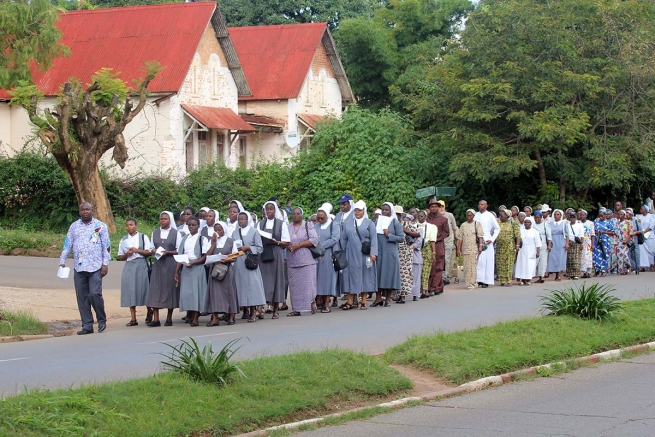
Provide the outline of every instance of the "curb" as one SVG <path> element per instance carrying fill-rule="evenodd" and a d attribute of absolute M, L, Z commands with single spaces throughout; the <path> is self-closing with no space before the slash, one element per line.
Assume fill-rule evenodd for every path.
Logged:
<path fill-rule="evenodd" d="M 48 334 L 46 335 L 24 335 L 10 336 L 0 337 L 0 343 L 22 342 L 23 341 L 37 340 L 50 338 L 54 338 L 54 335 Z"/>
<path fill-rule="evenodd" d="M 495 376 L 486 377 L 451 388 L 418 396 L 404 398 L 371 406 L 363 407 L 310 419 L 279 425 L 243 434 L 236 435 L 235 437 L 245 437 L 268 436 L 270 431 L 294 429 L 304 425 L 320 423 L 326 419 L 338 417 L 351 413 L 362 411 L 379 407 L 393 408 L 398 407 L 413 401 L 424 401 L 439 400 L 481 390 L 493 386 L 498 386 L 512 382 L 518 378 L 529 375 L 538 375 L 539 370 L 544 369 L 550 370 L 555 367 L 567 368 L 566 362 L 557 362 L 528 368 Z M 619 349 L 612 350 L 575 359 L 575 363 L 595 363 L 614 360 L 626 353 L 655 350 L 655 341 Z"/>

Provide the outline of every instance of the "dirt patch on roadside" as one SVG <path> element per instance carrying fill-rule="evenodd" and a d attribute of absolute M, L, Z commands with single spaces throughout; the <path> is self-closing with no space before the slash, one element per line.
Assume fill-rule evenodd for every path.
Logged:
<path fill-rule="evenodd" d="M 413 382 L 413 387 L 408 396 L 421 396 L 421 395 L 451 388 L 457 385 L 444 378 L 438 378 L 427 372 L 419 370 L 413 367 L 397 365 L 389 365 L 398 371 Z"/>
<path fill-rule="evenodd" d="M 46 323 L 48 327 L 48 333 L 53 335 L 56 337 L 66 336 L 74 334 L 79 329 L 80 325 L 79 321 L 65 320 L 61 320 L 63 321 L 58 321 Z"/>

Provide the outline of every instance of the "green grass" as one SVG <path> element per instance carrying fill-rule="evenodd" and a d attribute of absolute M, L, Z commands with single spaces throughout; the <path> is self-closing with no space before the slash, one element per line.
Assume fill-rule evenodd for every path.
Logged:
<path fill-rule="evenodd" d="M 9 311 L 0 309 L 0 336 L 26 335 L 31 334 L 48 334 L 48 329 L 47 325 L 36 318 L 28 311 Z"/>
<path fill-rule="evenodd" d="M 403 392 L 411 387 L 411 382 L 377 358 L 355 352 L 338 350 L 326 350 L 318 353 L 304 352 L 281 356 L 260 358 L 238 362 L 246 378 L 234 377 L 228 386 L 220 388 L 210 384 L 196 382 L 169 372 L 147 378 L 89 386 L 73 390 L 39 391 L 0 400 L 0 433 L 3 437 L 64 436 L 105 436 L 128 437 L 200 435 L 199 431 L 219 436 L 239 433 L 311 417 L 337 408 L 346 410 L 354 403 L 378 401 L 381 397 Z"/>
<path fill-rule="evenodd" d="M 562 361 L 603 351 L 655 340 L 655 324 L 652 319 L 655 312 L 655 298 L 635 301 L 624 302 L 622 313 L 614 318 L 603 321 L 583 320 L 569 316 L 545 316 L 498 323 L 487 327 L 450 333 L 438 333 L 415 336 L 387 351 L 383 357 L 387 362 L 414 366 L 429 371 L 459 384 L 480 378 L 556 361 Z"/>

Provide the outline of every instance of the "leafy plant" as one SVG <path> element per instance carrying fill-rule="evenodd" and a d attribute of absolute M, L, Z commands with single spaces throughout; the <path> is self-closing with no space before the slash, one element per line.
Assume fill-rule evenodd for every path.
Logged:
<path fill-rule="evenodd" d="M 201 350 L 198 344 L 193 338 L 189 338 L 189 341 L 183 340 L 181 345 L 175 346 L 164 343 L 173 350 L 170 354 L 160 354 L 168 359 L 162 362 L 163 365 L 174 372 L 187 376 L 194 380 L 223 386 L 227 385 L 227 381 L 229 376 L 234 373 L 245 376 L 239 367 L 235 364 L 230 362 L 231 359 L 241 346 L 235 349 L 232 348 L 240 339 L 233 340 L 225 345 L 218 353 L 214 353 L 212 343 L 208 342 Z"/>
<path fill-rule="evenodd" d="M 616 289 L 608 284 L 602 285 L 595 283 L 589 286 L 584 282 L 581 287 L 570 288 L 562 290 L 550 290 L 550 294 L 541 298 L 542 309 L 541 312 L 550 315 L 571 315 L 582 319 L 599 320 L 603 320 L 612 316 L 621 311 L 622 305 L 619 299 L 611 294 Z"/>

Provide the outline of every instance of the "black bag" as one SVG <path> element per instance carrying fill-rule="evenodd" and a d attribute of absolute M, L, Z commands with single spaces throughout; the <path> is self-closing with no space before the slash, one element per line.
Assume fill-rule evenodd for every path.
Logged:
<path fill-rule="evenodd" d="M 316 246 L 309 247 L 309 249 L 311 253 L 313 258 L 316 259 L 321 257 L 324 256 L 325 252 L 326 251 L 319 238 Z M 309 223 L 305 222 L 306 232 L 309 240 L 308 224 Z"/>
<path fill-rule="evenodd" d="M 363 241 L 359 232 L 358 227 L 356 221 L 355 222 L 356 232 L 360 240 L 361 244 L 361 252 L 365 255 L 370 255 L 371 248 L 371 244 L 370 241 Z"/>
<path fill-rule="evenodd" d="M 218 262 L 216 262 L 213 266 L 211 272 L 211 277 L 219 281 L 223 280 L 225 277 L 228 271 L 229 267 L 229 265 Z"/>
<path fill-rule="evenodd" d="M 268 243 L 268 239 L 263 237 L 262 236 L 263 244 L 263 250 L 260 256 L 261 262 L 266 263 L 274 261 L 275 257 L 273 248 L 273 244 Z M 263 226 L 265 226 L 265 220 L 261 221 L 260 229 L 265 230 Z M 272 234 L 275 232 L 275 226 L 274 226 Z"/>
<path fill-rule="evenodd" d="M 582 239 L 580 237 L 576 236 L 575 235 L 574 240 L 577 243 L 575 244 L 580 244 L 582 243 Z"/>
<path fill-rule="evenodd" d="M 250 270 L 255 270 L 257 269 L 259 264 L 260 258 L 258 254 L 255 254 L 250 251 L 246 254 L 245 263 L 245 267 Z M 241 231 L 241 228 L 239 228 L 239 235 L 243 245 L 243 239 Z"/>
<path fill-rule="evenodd" d="M 146 261 L 149 281 L 151 276 L 152 270 L 152 266 L 153 262 L 151 256 L 146 256 L 148 257 L 144 257 Z M 142 232 L 141 235 L 141 250 L 145 250 L 144 234 Z"/>
<path fill-rule="evenodd" d="M 642 233 L 636 235 L 637 237 L 637 242 L 639 245 L 643 245 L 645 241 L 645 240 L 640 224 L 640 220 L 636 219 L 635 222 L 637 230 L 638 231 Z"/>
<path fill-rule="evenodd" d="M 338 242 L 338 249 L 333 249 L 332 254 L 332 259 L 333 267 L 336 272 L 343 270 L 348 267 L 348 261 L 346 255 L 341 246 L 340 240 L 339 238 Z M 332 228 L 332 222 L 330 225 L 330 233 Z"/>

